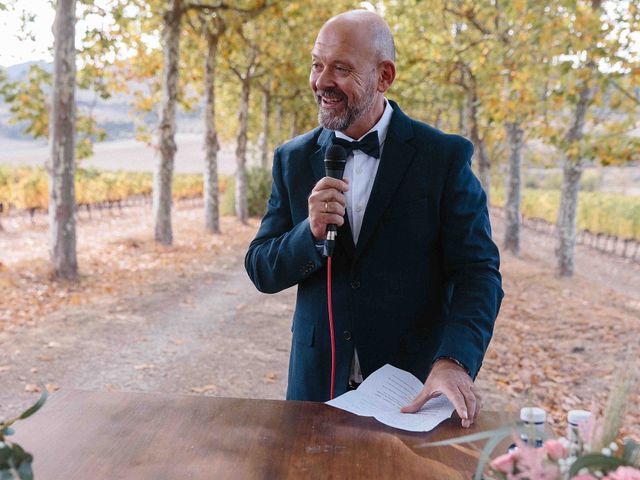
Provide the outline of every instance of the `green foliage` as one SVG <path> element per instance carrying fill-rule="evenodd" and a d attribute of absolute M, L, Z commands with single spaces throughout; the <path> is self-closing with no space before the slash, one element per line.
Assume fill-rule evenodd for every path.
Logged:
<path fill-rule="evenodd" d="M 52 75 L 37 64 L 32 64 L 29 69 L 27 80 L 20 82 L 4 82 L 0 90 L 0 94 L 9 105 L 10 115 L 9 124 L 25 124 L 24 133 L 35 138 L 49 138 L 49 93 L 52 82 Z M 102 141 L 106 138 L 106 132 L 97 126 L 96 119 L 90 114 L 83 114 L 76 111 L 76 158 L 81 159 L 89 157 L 93 154 L 93 142 Z"/>
<path fill-rule="evenodd" d="M 264 215 L 271 190 L 271 185 L 272 179 L 270 170 L 259 167 L 250 167 L 247 172 L 247 200 L 249 217 L 260 217 Z M 235 211 L 235 182 L 231 179 L 227 178 L 223 181 L 226 186 L 222 195 L 221 208 L 222 215 L 234 215 Z"/>
<path fill-rule="evenodd" d="M 248 178 L 248 190 L 247 195 L 248 211 L 250 216 L 261 217 L 265 214 L 267 202 L 270 196 L 272 180 L 271 172 L 269 169 L 258 167 L 250 167 L 247 172 Z"/>
<path fill-rule="evenodd" d="M 33 475 L 32 466 L 33 456 L 27 452 L 19 445 L 15 443 L 10 442 L 5 438 L 15 433 L 11 427 L 16 422 L 28 418 L 39 410 L 44 404 L 48 396 L 45 386 L 41 384 L 42 394 L 37 402 L 18 416 L 12 419 L 0 421 L 0 477 L 3 480 L 10 480 L 14 478 L 22 480 L 33 480 Z"/>
<path fill-rule="evenodd" d="M 525 175 L 524 182 L 525 188 L 548 190 L 560 190 L 562 186 L 562 172 L 558 170 L 551 171 L 545 170 L 535 174 L 531 174 Z M 598 191 L 602 185 L 602 176 L 597 170 L 591 169 L 585 171 L 582 176 L 580 182 L 580 191 Z"/>
<path fill-rule="evenodd" d="M 614 235 L 620 238 L 629 239 L 640 241 L 640 196 L 633 196 L 613 193 L 582 191 L 580 195 L 577 216 L 577 225 L 579 229 L 597 233 Z M 560 198 L 560 192 L 556 190 L 524 189 L 522 193 L 522 214 L 527 217 L 542 219 L 552 223 L 556 222 Z M 504 206 L 504 189 L 498 188 L 492 191 L 491 201 L 496 206 Z"/>
<path fill-rule="evenodd" d="M 220 208 L 222 215 L 235 215 L 235 182 L 233 177 L 224 177 L 220 179 L 226 186 L 222 194 L 222 198 Z"/>

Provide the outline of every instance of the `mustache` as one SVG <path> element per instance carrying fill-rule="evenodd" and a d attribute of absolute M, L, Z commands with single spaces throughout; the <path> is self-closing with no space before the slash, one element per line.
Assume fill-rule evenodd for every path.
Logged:
<path fill-rule="evenodd" d="M 335 88 L 323 90 L 316 90 L 316 98 L 319 103 L 322 97 L 339 100 L 346 100 L 347 98 L 346 94 L 340 90 Z"/>

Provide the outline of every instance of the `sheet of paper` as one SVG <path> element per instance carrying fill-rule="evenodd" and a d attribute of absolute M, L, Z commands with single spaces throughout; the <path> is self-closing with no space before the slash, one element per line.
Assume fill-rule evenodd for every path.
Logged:
<path fill-rule="evenodd" d="M 413 414 L 405 414 L 400 412 L 401 407 L 410 403 L 421 391 L 423 384 L 412 374 L 387 364 L 366 378 L 357 390 L 350 391 L 326 403 L 331 406 L 342 409 L 361 416 L 372 416 L 382 423 L 397 428 L 410 431 L 430 431 L 444 420 L 450 417 L 454 408 L 445 395 L 429 400 L 420 411 Z"/>

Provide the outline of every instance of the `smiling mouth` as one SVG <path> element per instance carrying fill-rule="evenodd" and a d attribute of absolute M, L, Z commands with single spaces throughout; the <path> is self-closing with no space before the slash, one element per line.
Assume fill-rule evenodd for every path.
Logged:
<path fill-rule="evenodd" d="M 328 108 L 334 108 L 343 102 L 344 99 L 341 97 L 327 96 L 323 95 L 319 95 L 318 98 L 318 102 L 321 107 Z"/>

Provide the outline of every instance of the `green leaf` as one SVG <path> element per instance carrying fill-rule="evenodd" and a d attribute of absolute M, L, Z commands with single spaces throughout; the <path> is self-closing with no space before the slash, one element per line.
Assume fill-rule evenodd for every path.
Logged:
<path fill-rule="evenodd" d="M 623 459 L 626 463 L 631 464 L 633 463 L 634 459 L 640 458 L 640 443 L 637 442 L 630 438 L 626 438 L 624 442 Z M 637 467 L 639 465 L 633 465 Z"/>
<path fill-rule="evenodd" d="M 17 419 L 25 419 L 32 415 L 36 412 L 43 406 L 46 401 L 48 394 L 46 387 L 41 383 L 40 385 L 42 392 L 42 394 L 37 402 L 21 414 Z"/>
<path fill-rule="evenodd" d="M 482 480 L 482 473 L 484 469 L 490 458 L 490 456 L 493 451 L 501 441 L 509 435 L 511 431 L 496 433 L 485 445 L 480 456 L 473 480 Z"/>
<path fill-rule="evenodd" d="M 586 468 L 592 470 L 599 470 L 605 472 L 607 472 L 620 466 L 626 465 L 625 461 L 619 458 L 608 456 L 598 453 L 592 453 L 580 457 L 572 464 L 569 472 L 570 477 L 576 475 L 581 469 Z"/>
<path fill-rule="evenodd" d="M 18 476 L 21 480 L 33 480 L 33 474 L 32 467 L 30 462 L 23 462 L 17 470 Z"/>
<path fill-rule="evenodd" d="M 8 467 L 8 461 L 11 456 L 12 451 L 10 446 L 6 444 L 3 445 L 5 446 L 0 447 L 0 469 L 5 467 L 3 466 L 7 465 Z"/>
<path fill-rule="evenodd" d="M 480 432 L 446 440 L 417 445 L 416 447 L 425 447 L 448 446 L 456 444 L 467 443 L 482 440 L 488 440 L 483 449 L 480 456 L 475 474 L 473 480 L 481 480 L 484 468 L 489 460 L 491 454 L 498 444 L 515 431 L 518 431 L 521 427 L 522 422 L 516 422 L 496 429 Z"/>
<path fill-rule="evenodd" d="M 2 435 L 7 436 L 14 435 L 15 433 L 15 432 L 12 428 L 8 427 L 1 431 Z"/>
<path fill-rule="evenodd" d="M 30 455 L 19 445 L 15 443 L 11 445 L 12 452 L 11 450 L 11 456 L 10 460 L 15 468 L 19 467 L 23 462 L 23 461 L 27 460 Z"/>
<path fill-rule="evenodd" d="M 13 476 L 12 472 L 9 467 L 5 468 L 2 466 L 0 466 L 0 480 L 13 480 Z"/>
<path fill-rule="evenodd" d="M 497 435 L 505 433 L 510 434 L 518 424 L 511 424 L 500 428 L 476 433 L 454 438 L 439 441 L 420 444 L 416 445 L 416 448 L 428 447 L 445 446 L 460 444 L 489 439 Z"/>

